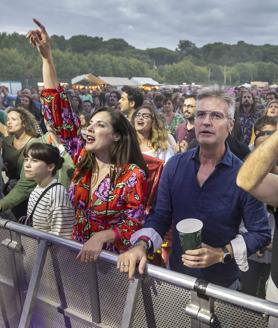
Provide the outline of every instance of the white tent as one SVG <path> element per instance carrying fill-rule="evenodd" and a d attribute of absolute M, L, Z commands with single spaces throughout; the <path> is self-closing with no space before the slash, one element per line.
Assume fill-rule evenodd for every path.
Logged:
<path fill-rule="evenodd" d="M 129 78 L 121 77 L 113 77 L 99 76 L 99 78 L 105 82 L 105 84 L 111 85 L 111 86 L 120 88 L 124 86 L 125 85 L 132 86 L 136 86 L 136 83 L 130 79 Z"/>
<path fill-rule="evenodd" d="M 133 77 L 130 79 L 136 83 L 136 85 L 141 86 L 147 85 L 154 86 L 159 86 L 160 84 L 156 81 L 151 78 L 147 77 Z"/>
<path fill-rule="evenodd" d="M 72 84 L 96 85 L 102 85 L 106 84 L 103 80 L 90 73 L 89 74 L 85 74 L 74 77 L 71 81 Z"/>

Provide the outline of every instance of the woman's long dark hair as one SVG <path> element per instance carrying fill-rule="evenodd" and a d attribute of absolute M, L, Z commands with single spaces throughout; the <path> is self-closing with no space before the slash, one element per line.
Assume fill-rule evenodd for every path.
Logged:
<path fill-rule="evenodd" d="M 147 173 L 147 167 L 140 149 L 135 130 L 125 116 L 119 111 L 106 107 L 102 107 L 95 112 L 92 117 L 98 113 L 102 112 L 106 112 L 110 115 L 111 119 L 111 123 L 114 131 L 114 133 L 118 134 L 120 138 L 112 144 L 111 149 L 111 155 L 110 153 L 111 162 L 115 167 L 116 170 L 121 168 L 124 164 L 136 164 Z M 75 178 L 76 181 L 82 177 L 85 172 L 89 170 L 96 169 L 96 162 L 95 157 L 93 153 L 87 153 L 84 157 L 76 166 L 79 170 L 79 171 Z"/>

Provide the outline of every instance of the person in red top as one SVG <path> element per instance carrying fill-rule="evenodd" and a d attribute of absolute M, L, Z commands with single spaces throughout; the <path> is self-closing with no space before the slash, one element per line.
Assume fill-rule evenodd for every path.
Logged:
<path fill-rule="evenodd" d="M 84 262 L 95 261 L 103 248 L 119 252 L 126 250 L 131 245 L 129 240 L 131 235 L 137 230 L 141 228 L 144 222 L 145 196 L 147 188 L 146 169 L 145 163 L 139 147 L 135 132 L 131 125 L 121 112 L 106 108 L 102 108 L 95 112 L 91 118 L 85 134 L 85 141 L 77 137 L 79 121 L 76 115 L 72 110 L 66 95 L 58 82 L 52 56 L 49 38 L 45 28 L 41 23 L 34 19 L 39 29 L 31 31 L 26 35 L 30 43 L 37 48 L 42 58 L 43 70 L 44 89 L 41 96 L 45 118 L 51 126 L 57 138 L 63 143 L 75 162 L 76 166 L 69 194 L 76 211 L 76 220 L 73 230 L 73 239 L 85 244 L 76 258 Z"/>

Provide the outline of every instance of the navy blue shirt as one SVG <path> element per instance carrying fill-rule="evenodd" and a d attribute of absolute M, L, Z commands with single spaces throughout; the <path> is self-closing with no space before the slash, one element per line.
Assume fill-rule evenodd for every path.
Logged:
<path fill-rule="evenodd" d="M 202 242 L 214 247 L 222 247 L 234 239 L 239 232 L 239 227 L 242 219 L 248 232 L 242 234 L 246 244 L 248 256 L 269 243 L 271 239 L 271 232 L 268 224 L 266 211 L 263 204 L 241 189 L 236 184 L 236 177 L 242 162 L 227 147 L 225 154 L 201 188 L 197 180 L 197 174 L 200 166 L 199 157 L 199 147 L 173 157 L 168 161 L 163 171 L 160 181 L 155 205 L 144 226 L 146 228 L 154 228 L 163 237 L 172 224 L 173 238 L 173 244 L 170 256 L 170 269 L 194 276 L 216 284 L 228 287 L 239 277 L 239 269 L 234 259 L 228 264 L 218 263 L 204 269 L 192 269 L 184 266 L 181 260 L 182 251 L 176 227 L 179 221 L 186 218 L 195 218 L 203 221 Z"/>

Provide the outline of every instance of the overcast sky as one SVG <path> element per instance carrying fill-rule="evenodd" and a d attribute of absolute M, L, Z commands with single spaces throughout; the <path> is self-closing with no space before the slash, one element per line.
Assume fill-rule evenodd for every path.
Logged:
<path fill-rule="evenodd" d="M 25 33 L 33 27 L 32 18 L 37 18 L 46 26 L 49 34 L 63 35 L 67 38 L 73 35 L 82 34 L 102 37 L 106 40 L 112 38 L 123 38 L 131 45 L 142 49 L 160 47 L 175 49 L 180 40 L 190 40 L 198 46 L 214 42 L 223 42 L 233 44 L 240 40 L 254 44 L 278 44 L 278 0 L 272 0 L 227 0 L 104 0 L 100 1 L 89 0 L 0 0 L 0 32 L 12 32 Z"/>

